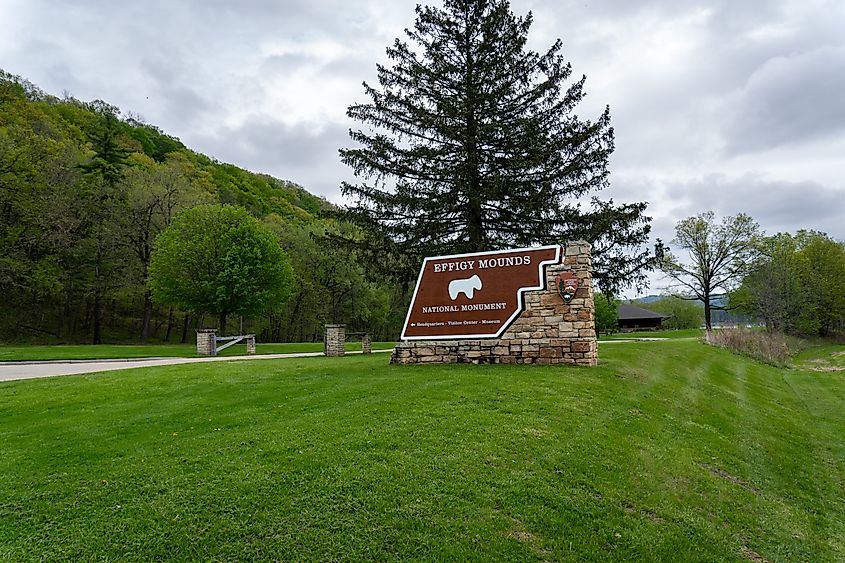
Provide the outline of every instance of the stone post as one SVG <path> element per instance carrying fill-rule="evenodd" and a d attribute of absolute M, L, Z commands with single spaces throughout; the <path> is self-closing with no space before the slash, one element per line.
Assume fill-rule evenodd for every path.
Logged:
<path fill-rule="evenodd" d="M 212 356 L 216 355 L 216 328 L 212 329 L 198 329 L 196 341 L 197 354 L 202 355 Z"/>
<path fill-rule="evenodd" d="M 345 353 L 345 325 L 341 324 L 336 325 L 325 325 L 325 340 L 324 344 L 325 348 L 324 352 L 326 356 L 343 356 Z"/>
<path fill-rule="evenodd" d="M 255 336 L 251 336 L 246 339 L 246 346 L 247 354 L 254 354 L 256 353 L 256 349 Z"/>
<path fill-rule="evenodd" d="M 362 344 L 362 354 L 371 354 L 371 337 L 368 333 L 364 333 L 361 340 Z"/>

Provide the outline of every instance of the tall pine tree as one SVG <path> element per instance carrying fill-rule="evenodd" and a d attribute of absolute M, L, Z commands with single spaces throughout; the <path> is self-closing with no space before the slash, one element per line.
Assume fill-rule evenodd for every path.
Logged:
<path fill-rule="evenodd" d="M 359 182 L 342 184 L 342 192 L 355 202 L 346 212 L 346 219 L 379 233 L 400 254 L 415 256 L 500 249 L 584 238 L 594 243 L 595 276 L 604 290 L 612 293 L 642 278 L 642 269 L 653 264 L 651 253 L 638 249 L 648 238 L 650 218 L 644 216 L 645 203 L 618 206 L 594 198 L 586 211 L 578 202 L 608 185 L 608 159 L 615 145 L 608 107 L 594 122 L 580 119 L 573 111 L 584 96 L 584 76 L 567 85 L 573 71 L 562 55 L 559 39 L 544 55 L 525 49 L 532 16 L 516 17 L 505 0 L 445 0 L 444 9 L 417 6 L 415 29 L 405 31 L 410 42 L 397 40 L 387 50 L 392 66 L 377 65 L 379 88 L 363 83 L 370 102 L 349 106 L 348 116 L 368 126 L 368 130 L 352 130 L 349 137 L 360 146 L 340 150 L 341 160 L 352 168 Z"/>
<path fill-rule="evenodd" d="M 88 227 L 94 248 L 92 270 L 93 275 L 92 292 L 93 301 L 92 322 L 92 344 L 101 344 L 107 292 L 109 288 L 109 282 L 120 258 L 115 236 L 119 218 L 125 210 L 125 195 L 119 184 L 124 172 L 129 151 L 120 144 L 120 122 L 117 108 L 98 100 L 87 106 L 96 116 L 88 135 L 92 154 L 89 162 L 79 165 L 88 179 L 87 188 L 84 192 L 90 208 Z"/>

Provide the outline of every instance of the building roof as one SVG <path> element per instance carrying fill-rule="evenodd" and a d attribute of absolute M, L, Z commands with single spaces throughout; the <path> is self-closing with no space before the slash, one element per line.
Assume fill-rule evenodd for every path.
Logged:
<path fill-rule="evenodd" d="M 619 320 L 651 319 L 659 319 L 668 318 L 668 316 L 628 304 L 620 303 L 617 308 L 617 316 Z"/>

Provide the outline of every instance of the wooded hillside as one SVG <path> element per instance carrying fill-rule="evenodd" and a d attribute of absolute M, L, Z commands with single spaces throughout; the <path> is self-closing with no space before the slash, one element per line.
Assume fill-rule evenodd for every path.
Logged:
<path fill-rule="evenodd" d="M 194 328 L 216 322 L 152 303 L 145 281 L 155 238 L 180 210 L 203 203 L 238 204 L 272 228 L 291 260 L 296 278 L 295 291 L 286 306 L 246 321 L 246 329 L 257 332 L 264 341 L 312 340 L 321 338 L 323 322 L 346 322 L 352 330 L 367 330 L 380 339 L 392 338 L 401 323 L 404 295 L 385 282 L 371 279 L 355 256 L 325 244 L 320 237 L 328 233 L 349 232 L 353 229 L 328 217 L 331 205 L 292 182 L 247 171 L 188 149 L 180 140 L 102 101 L 87 102 L 48 95 L 26 80 L 0 71 L 0 258 L 0 339 L 8 341 L 125 341 L 140 340 L 191 341 Z"/>

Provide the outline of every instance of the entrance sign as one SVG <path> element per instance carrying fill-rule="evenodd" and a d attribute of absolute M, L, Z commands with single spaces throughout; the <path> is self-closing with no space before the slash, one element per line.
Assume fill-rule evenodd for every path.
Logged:
<path fill-rule="evenodd" d="M 526 291 L 545 289 L 545 266 L 560 263 L 562 248 L 558 245 L 425 258 L 401 335 L 402 340 L 498 338 L 525 309 L 523 295 Z"/>

